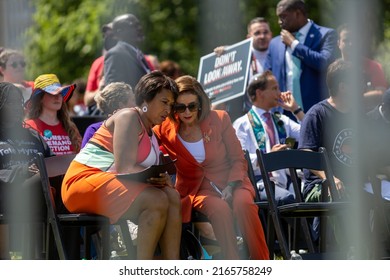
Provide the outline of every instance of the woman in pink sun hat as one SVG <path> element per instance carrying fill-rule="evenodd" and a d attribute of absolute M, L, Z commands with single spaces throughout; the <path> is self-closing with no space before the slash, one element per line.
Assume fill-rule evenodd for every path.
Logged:
<path fill-rule="evenodd" d="M 81 136 L 75 124 L 71 121 L 66 103 L 70 98 L 76 86 L 75 84 L 64 86 L 60 84 L 59 80 L 55 74 L 45 74 L 38 76 L 34 82 L 34 89 L 29 100 L 25 103 L 27 108 L 25 121 L 26 125 L 38 131 L 44 138 L 53 152 L 57 155 L 73 153 L 77 153 L 80 149 L 81 143 Z"/>

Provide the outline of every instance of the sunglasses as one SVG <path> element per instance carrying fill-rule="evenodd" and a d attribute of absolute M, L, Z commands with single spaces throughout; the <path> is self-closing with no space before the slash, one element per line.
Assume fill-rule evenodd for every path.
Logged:
<path fill-rule="evenodd" d="M 175 104 L 174 107 L 174 111 L 178 113 L 182 113 L 186 111 L 187 107 L 188 108 L 190 112 L 194 112 L 198 110 L 199 110 L 199 103 L 195 102 L 192 102 L 187 105 L 180 103 Z"/>
<path fill-rule="evenodd" d="M 26 62 L 24 61 L 20 61 L 18 62 L 14 62 L 9 65 L 16 69 L 18 67 L 18 63 L 20 67 L 24 68 L 26 66 Z"/>

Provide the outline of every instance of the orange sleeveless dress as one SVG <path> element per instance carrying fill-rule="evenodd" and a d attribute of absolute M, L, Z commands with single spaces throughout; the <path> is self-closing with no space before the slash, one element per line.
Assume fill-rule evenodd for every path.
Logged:
<path fill-rule="evenodd" d="M 63 203 L 70 212 L 82 212 L 103 215 L 109 218 L 111 223 L 115 223 L 129 208 L 138 195 L 146 188 L 152 186 L 150 185 L 116 178 L 114 163 L 112 135 L 105 125 L 103 124 L 95 133 L 88 144 L 83 148 L 70 165 L 64 178 L 61 191 Z M 143 131 L 139 136 L 139 146 L 138 150 L 137 163 L 146 167 L 154 164 L 158 164 L 159 156 L 159 148 L 154 133 L 150 140 L 143 126 Z"/>

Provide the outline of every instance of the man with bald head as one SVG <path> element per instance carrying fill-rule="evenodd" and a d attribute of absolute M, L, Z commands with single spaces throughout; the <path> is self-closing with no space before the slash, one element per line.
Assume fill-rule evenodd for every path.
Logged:
<path fill-rule="evenodd" d="M 124 82 L 128 84 L 133 88 L 134 88 L 142 76 L 150 72 L 149 66 L 143 54 L 139 48 L 139 46 L 144 39 L 144 34 L 139 20 L 132 14 L 123 14 L 113 19 L 112 26 L 112 31 L 115 37 L 118 41 L 118 43 L 106 53 L 104 60 L 104 79 L 106 85 L 115 82 Z"/>

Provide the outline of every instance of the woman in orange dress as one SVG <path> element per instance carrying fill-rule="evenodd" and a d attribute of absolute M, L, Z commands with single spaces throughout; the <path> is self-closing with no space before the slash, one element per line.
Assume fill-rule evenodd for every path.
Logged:
<path fill-rule="evenodd" d="M 176 180 L 176 188 L 181 196 L 183 222 L 189 222 L 191 218 L 191 212 L 193 208 L 207 216 L 211 223 L 216 237 L 220 245 L 224 258 L 229 259 L 239 259 L 236 236 L 234 228 L 234 216 L 236 218 L 244 239 L 247 243 L 251 259 L 268 259 L 269 254 L 261 222 L 258 216 L 258 209 L 254 202 L 255 195 L 254 190 L 247 175 L 247 166 L 241 146 L 229 117 L 225 111 L 211 110 L 210 101 L 199 82 L 191 76 L 183 76 L 175 80 L 180 91 L 170 119 L 155 127 L 154 130 L 161 143 L 172 159 L 177 159 L 176 166 L 177 173 Z"/>
<path fill-rule="evenodd" d="M 137 259 L 152 259 L 158 243 L 164 259 L 179 259 L 179 253 L 181 230 L 181 212 L 179 195 L 172 186 L 171 180 L 168 174 L 163 174 L 158 178 L 150 178 L 146 184 L 115 177 L 117 173 L 131 173 L 139 171 L 159 162 L 159 149 L 157 141 L 152 130 L 153 125 L 161 124 L 168 116 L 177 96 L 177 87 L 175 82 L 157 70 L 142 77 L 135 89 L 135 99 L 137 107 L 121 109 L 106 120 L 72 162 L 65 176 L 62 187 L 62 197 L 65 205 L 70 212 L 85 212 L 103 215 L 108 217 L 113 224 L 120 218 L 130 220 L 138 224 Z"/>

